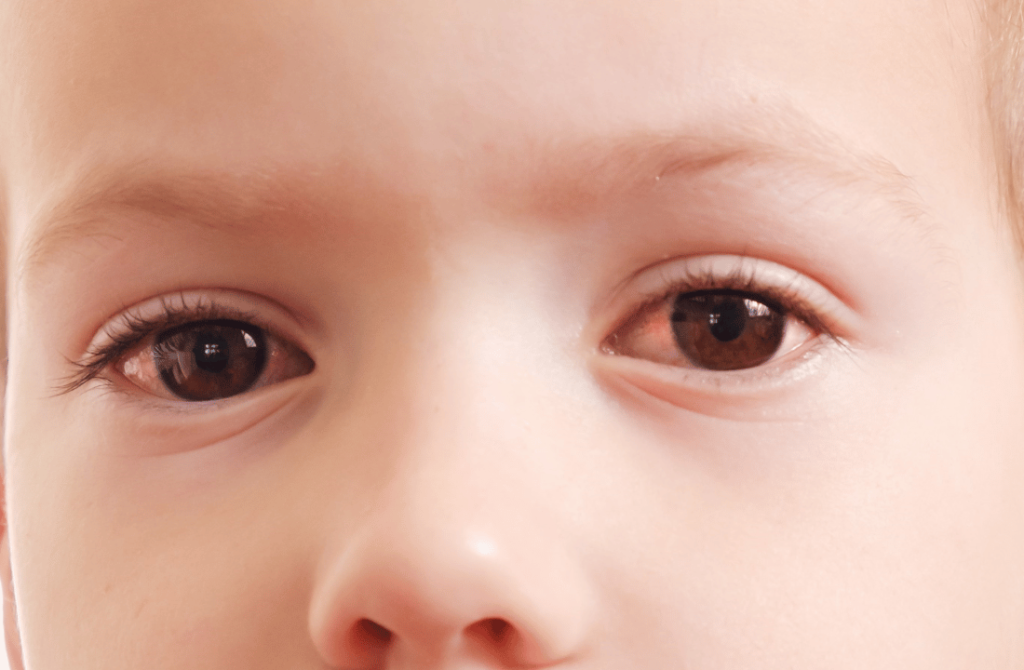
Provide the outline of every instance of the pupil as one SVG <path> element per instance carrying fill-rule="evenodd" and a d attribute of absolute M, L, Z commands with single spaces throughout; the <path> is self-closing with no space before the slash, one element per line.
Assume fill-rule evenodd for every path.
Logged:
<path fill-rule="evenodd" d="M 780 308 L 773 307 L 757 295 L 725 290 L 678 294 L 674 304 L 671 319 L 674 338 L 679 350 L 695 367 L 712 370 L 735 370 L 755 367 L 771 360 L 781 345 L 785 333 L 786 315 Z"/>
<path fill-rule="evenodd" d="M 187 400 L 200 401 L 227 398 L 245 392 L 256 383 L 264 371 L 267 361 L 267 343 L 260 329 L 242 322 L 230 320 L 211 320 L 190 323 L 168 330 L 159 337 L 153 347 L 153 356 L 165 387 L 176 396 Z"/>
<path fill-rule="evenodd" d="M 742 335 L 746 326 L 748 314 L 743 300 L 735 299 L 720 302 L 714 311 L 709 312 L 709 324 L 711 334 L 718 340 L 722 342 L 731 342 Z"/>
<path fill-rule="evenodd" d="M 197 367 L 205 372 L 218 373 L 223 371 L 228 367 L 229 357 L 227 353 L 228 345 L 225 338 L 211 332 L 201 332 L 196 337 L 196 343 L 193 349 L 193 353 Z"/>

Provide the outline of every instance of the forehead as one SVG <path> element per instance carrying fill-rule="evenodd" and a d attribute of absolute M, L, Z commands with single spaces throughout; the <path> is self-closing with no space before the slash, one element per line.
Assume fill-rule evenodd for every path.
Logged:
<path fill-rule="evenodd" d="M 743 0 L 625 2 L 443 2 L 428 0 L 361 3 L 280 2 L 156 3 L 111 0 L 91 3 L 11 2 L 3 10 L 11 123 L 4 145 L 7 171 L 24 213 L 14 223 L 45 220 L 38 212 L 75 197 L 75 191 L 105 170 L 113 181 L 133 175 L 139 166 L 236 173 L 264 165 L 312 174 L 340 163 L 367 183 L 402 183 L 404 190 L 435 199 L 476 185 L 536 184 L 538 164 L 563 173 L 602 159 L 603 153 L 587 151 L 605 140 L 640 137 L 655 145 L 665 136 L 721 138 L 726 146 L 738 139 L 785 146 L 821 143 L 821 134 L 878 157 L 928 186 L 928 172 L 937 165 L 965 171 L 965 184 L 978 180 L 968 156 L 978 156 L 981 99 L 974 40 L 975 26 L 968 6 L 923 0 L 811 0 L 799 3 L 765 3 Z"/>

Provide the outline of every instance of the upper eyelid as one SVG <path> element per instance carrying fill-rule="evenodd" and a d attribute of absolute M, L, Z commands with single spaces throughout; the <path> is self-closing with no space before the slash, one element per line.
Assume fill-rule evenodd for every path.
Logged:
<path fill-rule="evenodd" d="M 791 285 L 787 288 L 761 283 L 754 276 L 729 276 L 716 279 L 710 275 L 697 278 L 691 276 L 669 284 L 664 291 L 652 297 L 646 305 L 654 305 L 676 294 L 697 292 L 732 291 L 765 302 L 768 306 L 779 309 L 804 322 L 815 331 L 834 337 L 832 329 L 816 311 L 816 306 L 801 295 L 798 288 L 794 289 Z"/>
<path fill-rule="evenodd" d="M 99 345 L 91 344 L 82 358 L 71 362 L 75 370 L 58 388 L 58 396 L 72 392 L 101 375 L 107 367 L 147 339 L 161 331 L 192 322 L 228 318 L 248 323 L 267 331 L 268 329 L 258 315 L 234 310 L 214 303 L 193 309 L 164 305 L 164 312 L 156 317 L 142 317 L 129 310 L 121 314 L 103 328 L 108 341 Z"/>
<path fill-rule="evenodd" d="M 289 310 L 275 301 L 248 292 L 225 289 L 193 289 L 149 298 L 124 309 L 112 317 L 101 327 L 80 357 L 68 360 L 71 371 L 55 389 L 55 395 L 67 394 L 102 376 L 107 367 L 147 338 L 164 329 L 192 322 L 214 319 L 229 319 L 248 323 L 275 337 L 279 337 L 308 352 L 305 323 Z"/>
<path fill-rule="evenodd" d="M 858 328 L 857 315 L 827 288 L 804 274 L 780 264 L 750 256 L 720 255 L 705 255 L 664 260 L 641 269 L 616 287 L 609 298 L 599 305 L 595 322 L 597 340 L 603 344 L 609 337 L 625 326 L 638 314 L 678 292 L 712 289 L 736 290 L 770 298 L 815 329 L 834 340 L 845 342 Z"/>

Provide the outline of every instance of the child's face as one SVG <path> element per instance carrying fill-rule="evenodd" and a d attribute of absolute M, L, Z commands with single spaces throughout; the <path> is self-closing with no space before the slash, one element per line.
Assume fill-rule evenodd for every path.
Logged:
<path fill-rule="evenodd" d="M 14 587 L 24 654 L 30 669 L 476 668 L 550 664 L 583 669 L 1019 669 L 1024 661 L 1024 305 L 1006 223 L 998 217 L 975 28 L 968 4 L 904 0 L 545 2 L 33 2 L 6 2 L 1 47 L 10 266 L 10 357 L 5 458 Z"/>

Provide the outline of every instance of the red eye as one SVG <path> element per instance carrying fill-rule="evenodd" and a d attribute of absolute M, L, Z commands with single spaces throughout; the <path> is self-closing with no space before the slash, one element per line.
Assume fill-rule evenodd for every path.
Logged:
<path fill-rule="evenodd" d="M 307 374 L 313 370 L 314 364 L 307 354 L 289 343 L 284 342 L 253 325 L 233 320 L 209 320 L 189 323 L 172 328 L 149 338 L 122 358 L 116 366 L 125 377 L 139 387 L 156 395 L 190 401 L 204 401 L 228 398 L 264 386 Z"/>
<path fill-rule="evenodd" d="M 606 345 L 613 353 L 670 365 L 717 371 L 739 370 L 757 367 L 800 346 L 815 335 L 808 326 L 771 301 L 755 294 L 729 290 L 703 290 L 674 294 L 644 309 L 609 338 Z"/>

